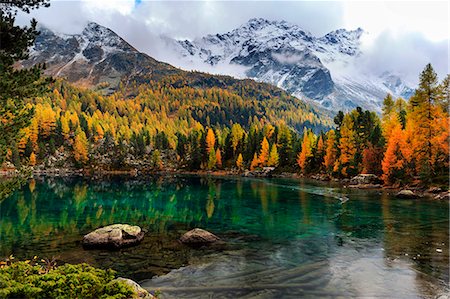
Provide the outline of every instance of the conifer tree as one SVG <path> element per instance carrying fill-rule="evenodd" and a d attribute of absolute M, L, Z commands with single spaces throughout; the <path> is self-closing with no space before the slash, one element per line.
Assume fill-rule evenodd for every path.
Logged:
<path fill-rule="evenodd" d="M 28 125 L 33 113 L 33 109 L 25 104 L 24 99 L 39 95 L 46 91 L 50 81 L 41 77 L 42 66 L 36 66 L 29 69 L 22 69 L 18 70 L 14 68 L 14 62 L 28 58 L 28 47 L 32 45 L 38 33 L 36 29 L 37 23 L 33 18 L 29 27 L 22 27 L 15 25 L 15 18 L 18 11 L 27 13 L 36 8 L 49 5 L 47 0 L 17 0 L 15 1 L 8 1 L 0 3 L 0 107 L 0 164 L 2 163 L 6 155 L 7 150 L 12 144 L 20 139 L 20 130 Z"/>
<path fill-rule="evenodd" d="M 258 156 L 255 152 L 254 155 L 250 165 L 250 170 L 252 171 L 259 167 L 259 161 Z"/>
<path fill-rule="evenodd" d="M 214 150 L 210 150 L 208 156 L 208 163 L 207 165 L 209 170 L 211 170 L 215 168 L 216 166 L 216 154 Z"/>
<path fill-rule="evenodd" d="M 33 151 L 30 155 L 29 161 L 29 165 L 31 166 L 35 166 L 36 164 L 36 156 Z"/>
<path fill-rule="evenodd" d="M 354 124 L 350 114 L 346 114 L 343 120 L 340 132 L 341 135 L 339 147 L 340 151 L 340 155 L 338 161 L 338 169 L 344 177 L 355 175 L 357 171 L 356 165 L 354 163 L 355 159 L 355 155 L 357 151 L 356 144 L 356 133 L 354 129 Z"/>
<path fill-rule="evenodd" d="M 78 128 L 75 135 L 74 143 L 73 147 L 74 157 L 77 162 L 81 164 L 85 164 L 88 160 L 88 142 L 86 136 L 86 134 L 80 129 L 82 128 Z"/>
<path fill-rule="evenodd" d="M 241 153 L 240 152 L 236 161 L 236 165 L 238 169 L 238 170 L 242 170 L 243 168 L 243 157 Z"/>
<path fill-rule="evenodd" d="M 273 167 L 277 167 L 279 163 L 279 157 L 277 149 L 277 145 L 274 143 L 271 148 L 269 156 L 267 165 Z"/>
<path fill-rule="evenodd" d="M 217 168 L 221 169 L 222 167 L 222 159 L 221 152 L 219 148 L 218 147 L 215 153 L 216 159 L 216 164 Z"/>
<path fill-rule="evenodd" d="M 260 153 L 258 159 L 259 159 L 259 163 L 262 167 L 267 166 L 267 162 L 268 164 L 270 146 L 268 141 L 266 137 L 264 137 L 261 143 L 261 148 Z"/>
<path fill-rule="evenodd" d="M 336 135 L 334 130 L 331 130 L 327 132 L 326 150 L 325 148 L 325 152 L 324 161 L 323 163 L 326 171 L 331 174 L 333 170 L 334 165 L 336 161 L 338 152 L 336 145 Z"/>

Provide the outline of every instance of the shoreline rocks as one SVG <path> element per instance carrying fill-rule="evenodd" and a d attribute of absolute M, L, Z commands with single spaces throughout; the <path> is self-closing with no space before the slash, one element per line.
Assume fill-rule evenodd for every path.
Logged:
<path fill-rule="evenodd" d="M 359 174 L 350 179 L 349 185 L 361 185 L 363 186 L 366 185 L 381 185 L 382 182 L 377 175 L 373 174 Z"/>
<path fill-rule="evenodd" d="M 207 245 L 215 243 L 221 240 L 220 239 L 220 238 L 213 234 L 205 230 L 199 228 L 195 228 L 195 229 L 189 231 L 184 234 L 180 239 L 180 241 L 184 244 L 196 246 Z"/>
<path fill-rule="evenodd" d="M 147 289 L 142 288 L 139 284 L 134 281 L 130 279 L 119 277 L 113 280 L 115 281 L 119 281 L 124 283 L 130 286 L 133 290 L 135 294 L 136 295 L 131 298 L 135 299 L 149 299 L 156 298 L 151 294 L 146 290 Z"/>
<path fill-rule="evenodd" d="M 109 248 L 116 249 L 124 247 L 132 246 L 140 243 L 144 237 L 144 233 L 139 226 L 134 226 L 126 224 L 115 224 L 99 228 L 88 234 L 84 236 L 82 243 L 84 248 L 90 249 L 91 248 Z"/>
<path fill-rule="evenodd" d="M 422 197 L 420 196 L 411 190 L 405 189 L 404 190 L 400 190 L 396 195 L 397 198 L 404 199 L 416 199 Z"/>

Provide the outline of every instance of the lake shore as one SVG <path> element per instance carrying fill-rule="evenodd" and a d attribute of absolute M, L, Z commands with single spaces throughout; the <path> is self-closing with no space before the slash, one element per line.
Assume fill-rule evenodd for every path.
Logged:
<path fill-rule="evenodd" d="M 226 170 L 203 170 L 191 171 L 173 168 L 156 171 L 146 169 L 108 170 L 100 168 L 86 168 L 82 169 L 70 168 L 44 168 L 42 166 L 34 168 L 32 173 L 33 177 L 81 177 L 97 179 L 102 179 L 117 176 L 124 176 L 132 178 L 151 176 L 167 176 L 188 175 L 205 176 L 229 178 L 233 177 L 264 178 L 306 179 L 316 183 L 333 184 L 342 188 L 380 190 L 389 190 L 390 193 L 396 194 L 404 190 L 412 191 L 402 198 L 415 198 L 450 199 L 450 194 L 448 190 L 435 186 L 429 187 L 418 184 L 404 185 L 384 185 L 379 177 L 370 174 L 366 175 L 362 174 L 356 176 L 352 178 L 334 178 L 324 174 L 316 174 L 306 175 L 293 172 L 279 171 L 270 167 L 252 171 L 246 170 L 240 171 L 236 169 Z M 7 179 L 13 177 L 19 173 L 13 166 L 0 170 L 0 179 Z M 364 181 L 358 180 L 358 176 L 371 176 L 370 180 Z"/>
<path fill-rule="evenodd" d="M 347 178 L 333 178 L 323 174 L 319 174 L 305 175 L 293 172 L 280 172 L 273 169 L 265 169 L 253 171 L 246 170 L 240 171 L 235 169 L 231 170 L 202 170 L 192 171 L 176 169 L 167 169 L 158 171 L 140 170 L 136 169 L 122 170 L 86 169 L 77 169 L 52 168 L 41 170 L 34 169 L 33 176 L 38 177 L 81 177 L 101 179 L 116 176 L 128 176 L 132 178 L 151 176 L 166 176 L 189 175 L 218 177 L 229 178 L 235 177 L 260 178 L 306 179 L 318 183 L 330 183 L 342 188 L 380 190 L 389 190 L 390 193 L 396 194 L 403 190 L 408 190 L 413 192 L 402 198 L 418 198 L 437 199 L 439 200 L 446 199 L 450 200 L 450 195 L 449 191 L 435 186 L 431 187 L 422 186 L 418 184 L 401 186 L 399 185 L 384 185 L 379 177 L 372 175 L 376 180 L 362 183 L 355 180 L 359 175 L 351 179 Z M 14 172 L 9 171 L 4 175 L 0 171 L 0 177 L 10 176 Z"/>

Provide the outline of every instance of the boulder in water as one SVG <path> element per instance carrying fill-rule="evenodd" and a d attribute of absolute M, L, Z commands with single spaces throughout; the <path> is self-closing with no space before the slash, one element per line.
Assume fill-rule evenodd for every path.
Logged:
<path fill-rule="evenodd" d="M 195 229 L 189 231 L 184 234 L 180 239 L 181 242 L 185 244 L 192 245 L 205 245 L 214 243 L 221 240 L 220 239 L 220 238 L 213 234 L 205 230 L 199 228 L 195 228 Z"/>
<path fill-rule="evenodd" d="M 139 226 L 134 226 L 126 224 L 115 224 L 100 228 L 84 236 L 82 243 L 85 248 L 111 248 L 115 249 L 123 247 L 131 246 L 140 243 L 144 236 L 144 232 L 142 230 Z"/>
<path fill-rule="evenodd" d="M 420 197 L 417 194 L 410 190 L 405 190 L 407 189 L 399 191 L 396 195 L 397 198 L 406 199 L 414 199 Z"/>

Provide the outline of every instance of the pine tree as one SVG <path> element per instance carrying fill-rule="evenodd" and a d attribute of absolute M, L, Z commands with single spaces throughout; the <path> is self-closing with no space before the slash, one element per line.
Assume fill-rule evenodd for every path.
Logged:
<path fill-rule="evenodd" d="M 0 165 L 6 156 L 7 149 L 12 145 L 11 144 L 21 139 L 20 132 L 22 128 L 26 127 L 29 123 L 33 113 L 33 109 L 24 103 L 23 99 L 33 97 L 41 94 L 46 90 L 51 79 L 43 79 L 41 76 L 42 66 L 36 66 L 29 69 L 23 69 L 17 70 L 14 66 L 15 62 L 28 58 L 28 48 L 33 44 L 38 33 L 36 29 L 37 23 L 33 18 L 29 27 L 21 27 L 15 25 L 15 17 L 18 11 L 29 13 L 32 9 L 36 9 L 40 6 L 49 6 L 48 1 L 44 0 L 17 0 L 15 1 L 7 1 L 1 4 L 0 17 L 0 122 Z"/>

